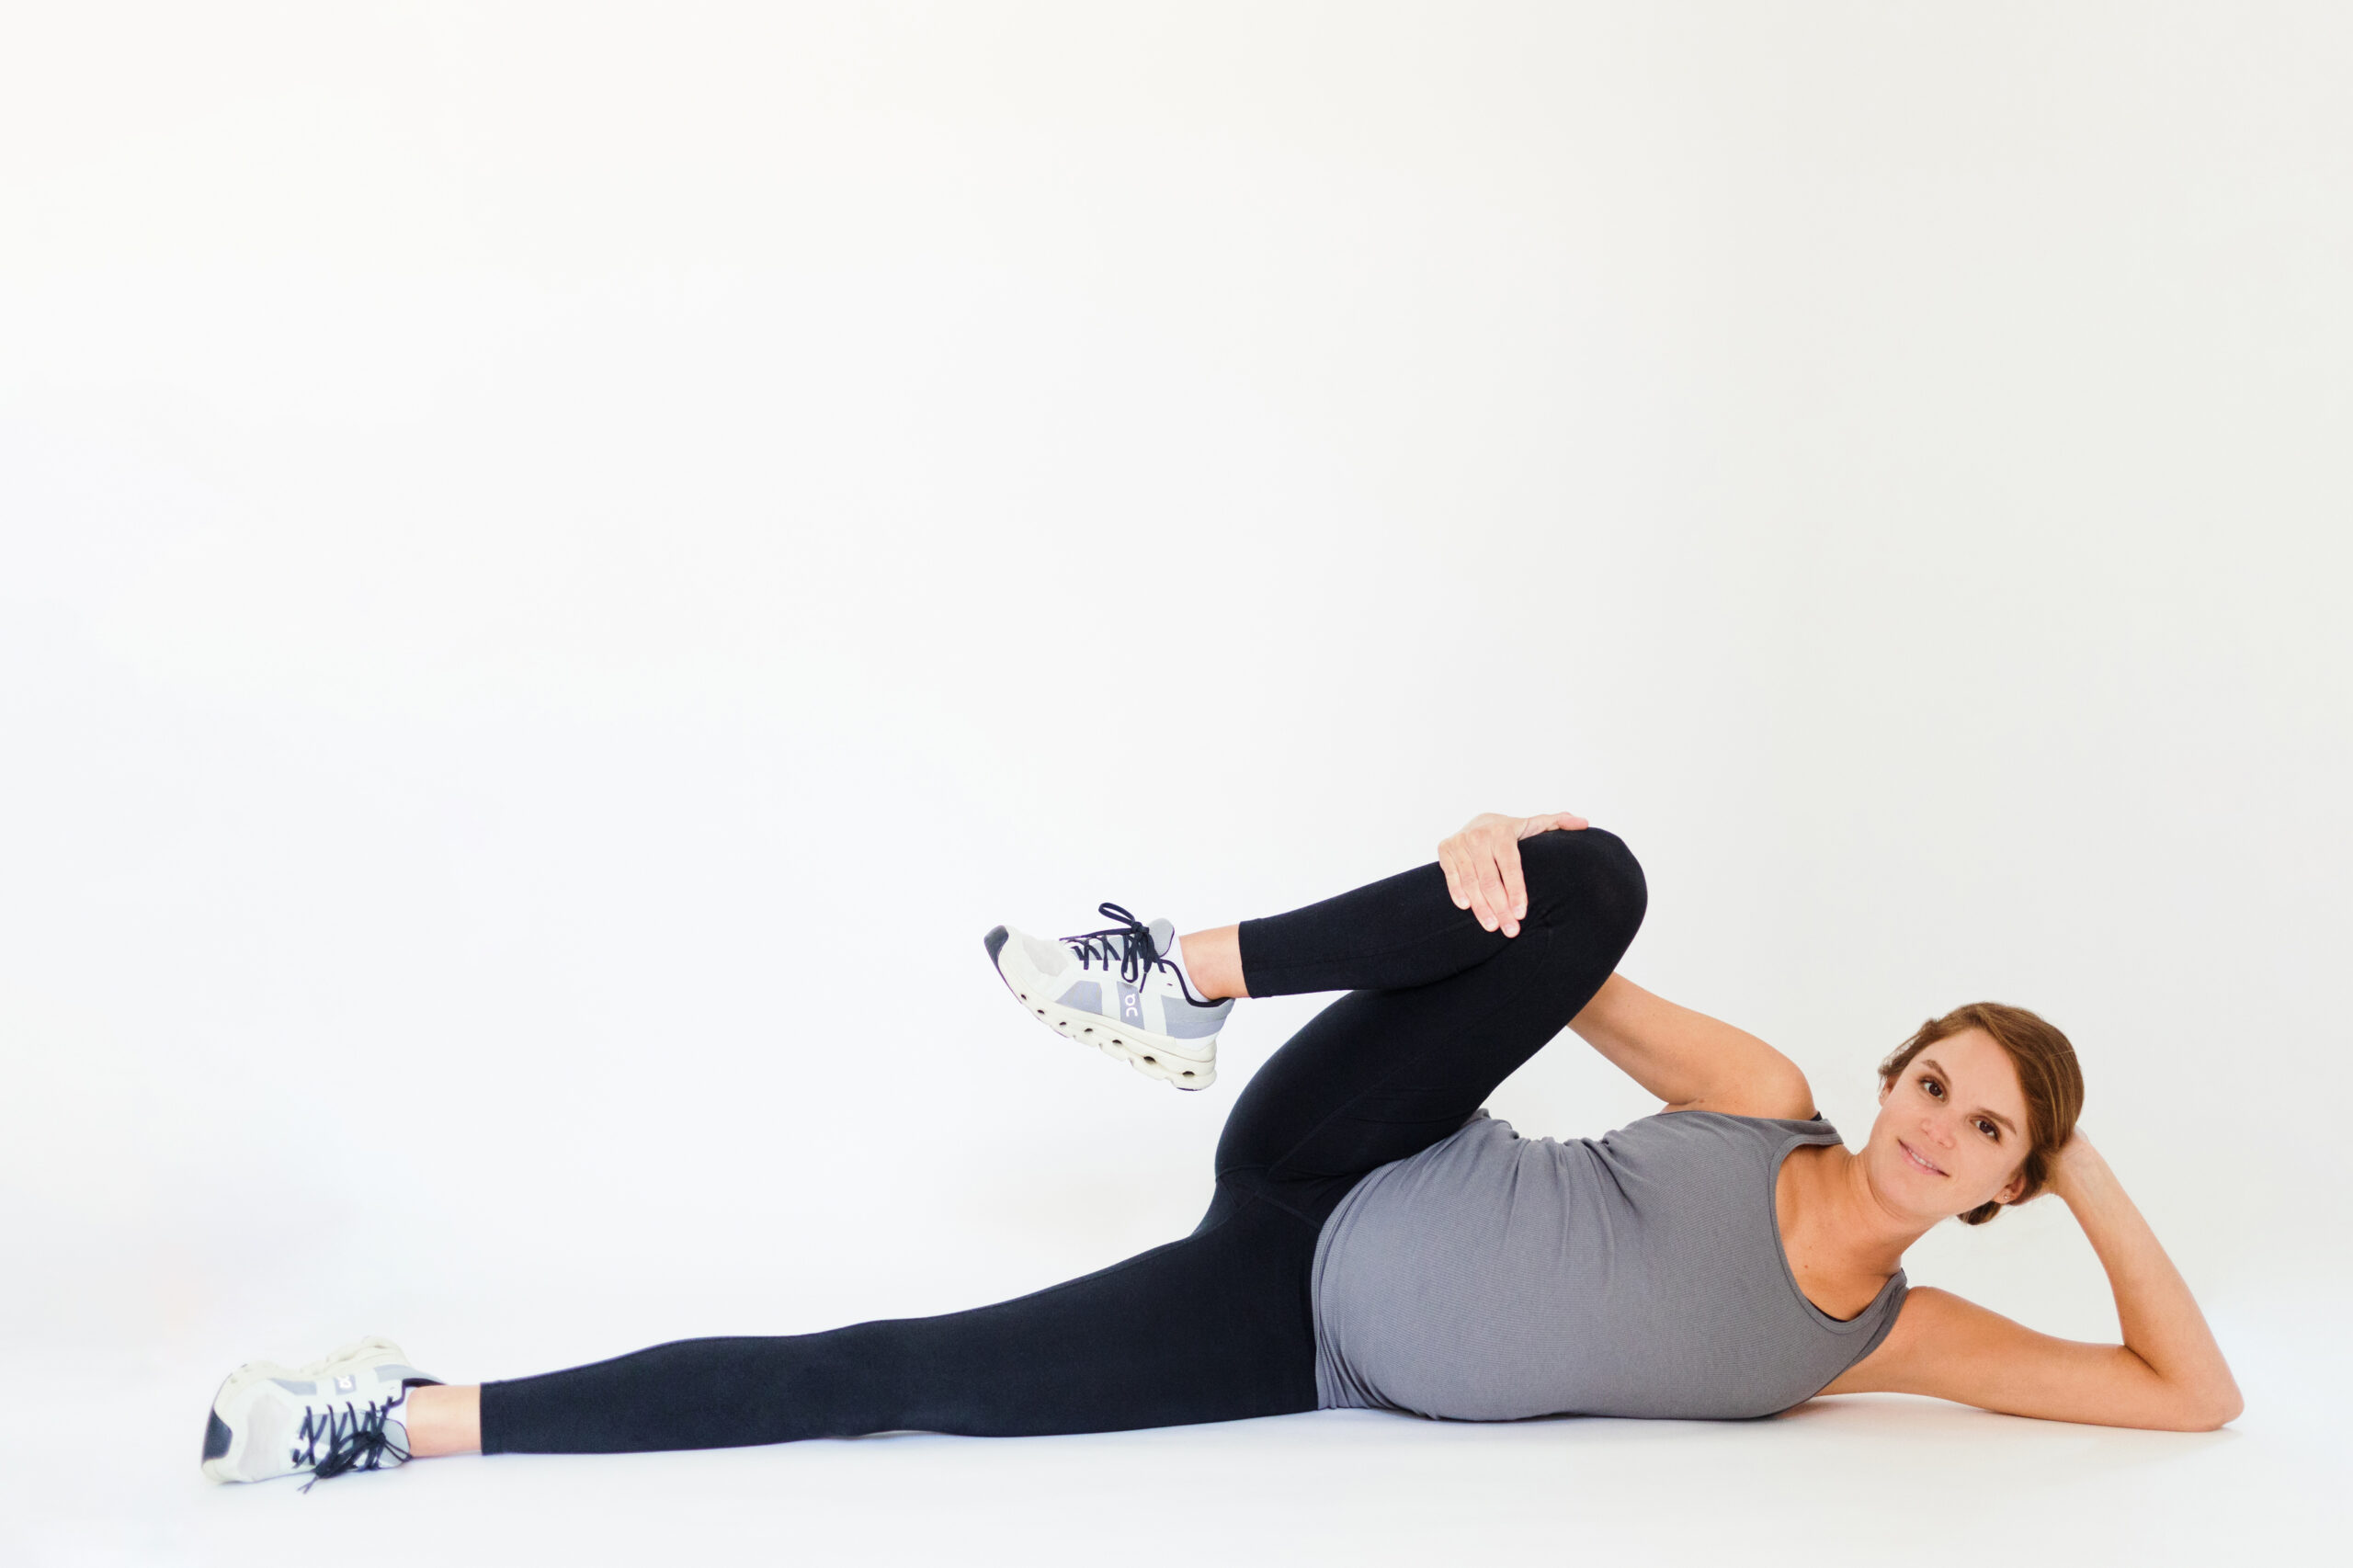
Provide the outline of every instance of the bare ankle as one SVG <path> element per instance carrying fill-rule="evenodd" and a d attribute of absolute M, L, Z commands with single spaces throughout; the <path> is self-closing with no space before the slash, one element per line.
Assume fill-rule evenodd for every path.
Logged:
<path fill-rule="evenodd" d="M 1185 967 L 1199 994 L 1211 1001 L 1247 997 L 1239 953 L 1238 926 L 1228 926 L 1183 936 L 1179 938 Z"/>
<path fill-rule="evenodd" d="M 410 1389 L 401 1408 L 412 1458 L 430 1458 L 481 1452 L 480 1385 L 424 1385 Z"/>

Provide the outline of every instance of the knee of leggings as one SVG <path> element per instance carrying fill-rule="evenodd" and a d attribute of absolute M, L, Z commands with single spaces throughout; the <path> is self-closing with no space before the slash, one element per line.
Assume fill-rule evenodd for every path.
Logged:
<path fill-rule="evenodd" d="M 1631 941 L 1646 912 L 1647 888 L 1642 867 L 1621 838 L 1605 829 L 1590 828 L 1579 830 L 1553 830 L 1519 842 L 1531 919 L 1547 920 L 1573 907 L 1586 918 L 1593 919 L 1622 948 Z"/>

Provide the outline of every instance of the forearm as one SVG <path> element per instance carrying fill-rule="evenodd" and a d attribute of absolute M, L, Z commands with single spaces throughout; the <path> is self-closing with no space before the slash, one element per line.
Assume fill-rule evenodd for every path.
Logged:
<path fill-rule="evenodd" d="M 2067 1151 L 2052 1187 L 2071 1208 L 2109 1278 L 2126 1346 L 2193 1409 L 2219 1422 L 2234 1418 L 2244 1405 L 2236 1383 L 2188 1285 L 2104 1159 L 2087 1145 Z"/>

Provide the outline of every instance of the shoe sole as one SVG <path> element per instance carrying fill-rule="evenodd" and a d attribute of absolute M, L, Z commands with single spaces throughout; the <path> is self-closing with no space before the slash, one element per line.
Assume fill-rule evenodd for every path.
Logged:
<path fill-rule="evenodd" d="M 993 965 L 1010 993 L 1039 1019 L 1077 1043 L 1093 1046 L 1148 1076 L 1156 1078 L 1192 1093 L 1211 1086 L 1215 1079 L 1214 1054 L 1215 1035 L 1200 1040 L 1181 1042 L 1155 1033 L 1125 1028 L 1097 1015 L 1081 1012 L 1045 999 L 1033 999 L 1004 969 L 999 956 L 1006 941 L 1006 927 L 995 927 L 983 940 Z M 1194 1051 L 1207 1050 L 1208 1055 L 1194 1055 Z"/>

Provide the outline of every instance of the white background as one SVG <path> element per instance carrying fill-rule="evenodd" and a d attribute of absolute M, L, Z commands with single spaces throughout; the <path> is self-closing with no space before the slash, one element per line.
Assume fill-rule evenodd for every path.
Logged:
<path fill-rule="evenodd" d="M 0 35 L 0 1554 L 32 1562 L 459 1560 L 1424 1562 L 1502 1550 L 1960 1562 L 2027 1550 L 2191 1560 L 2341 1528 L 2345 1189 L 2348 546 L 2353 501 L 2353 18 L 2314 5 L 274 5 L 13 6 Z M 1007 1002 L 978 945 L 988 925 L 1083 930 L 1105 897 L 1195 927 L 1290 907 L 1418 861 L 1474 811 L 1567 808 L 1625 835 L 1653 888 L 1628 973 L 1774 1040 L 1859 1141 L 1880 1056 L 1927 1016 L 1980 997 L 2037 1007 L 2077 1041 L 2095 1136 L 2206 1303 L 2250 1399 L 2234 1430 L 2193 1437 L 2028 1423 L 1904 1400 L 1826 1402 L 1775 1423 L 1448 1426 L 1370 1413 L 1027 1443 L 905 1437 L 702 1455 L 449 1461 L 320 1487 L 213 1488 L 196 1475 L 202 1404 L 228 1369 L 387 1332 L 447 1379 L 522 1375 L 693 1334 L 790 1332 L 1000 1300 L 1189 1229 L 1233 1095 L 1316 999 L 1245 1006 L 1208 1093 L 1183 1096 L 1043 1032 Z M 2055 1201 L 1923 1240 L 1909 1269 L 2057 1333 L 2114 1335 L 2097 1263 Z M 1568 1036 L 1495 1099 L 1527 1132 L 1595 1134 L 1654 1108 Z"/>

